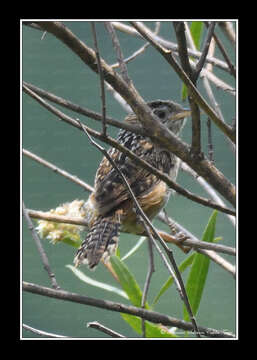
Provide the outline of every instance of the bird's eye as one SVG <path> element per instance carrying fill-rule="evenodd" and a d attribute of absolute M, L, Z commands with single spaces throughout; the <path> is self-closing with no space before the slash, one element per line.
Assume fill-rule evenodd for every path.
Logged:
<path fill-rule="evenodd" d="M 166 114 L 165 111 L 161 110 L 155 110 L 154 114 L 155 112 L 155 116 L 156 114 L 160 119 L 164 119 Z"/>

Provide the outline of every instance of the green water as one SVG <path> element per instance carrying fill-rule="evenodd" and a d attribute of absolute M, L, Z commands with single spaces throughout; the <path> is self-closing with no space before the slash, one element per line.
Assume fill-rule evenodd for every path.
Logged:
<path fill-rule="evenodd" d="M 42 32 L 24 26 L 22 37 L 22 60 L 23 80 L 95 111 L 101 112 L 100 89 L 98 77 L 61 43 L 48 33 L 41 41 Z M 60 121 L 26 94 L 23 94 L 22 139 L 23 147 L 31 151 L 93 185 L 94 175 L 102 156 L 89 142 L 82 132 Z M 80 338 L 109 337 L 95 330 L 87 328 L 86 322 L 97 321 L 129 337 L 134 337 L 135 333 L 122 319 L 118 313 L 48 298 L 24 292 L 22 301 L 23 322 L 33 327 L 46 331 Z M 27 208 L 45 210 L 56 207 L 61 203 L 78 199 L 86 199 L 88 195 L 81 187 L 24 156 L 22 163 L 22 181 L 23 199 Z M 207 283 L 197 317 L 199 324 L 210 327 L 235 331 L 235 283 L 230 274 L 211 262 Z M 145 100 L 172 99 L 180 103 L 181 85 L 175 73 L 156 51 L 150 47 L 128 66 L 129 75 Z M 77 279 L 65 265 L 72 264 L 75 251 L 69 246 L 62 244 L 54 246 L 43 240 L 43 244 L 58 283 L 63 289 L 93 297 L 102 298 L 120 302 L 127 302 L 118 296 L 86 285 Z M 200 237 L 211 214 L 211 209 L 195 204 L 181 196 L 177 195 L 170 200 L 167 210 L 170 215 L 195 235 Z M 39 255 L 27 226 L 23 223 L 22 249 L 23 280 L 51 287 L 47 274 L 42 266 Z M 235 182 L 235 160 L 224 139 L 213 125 L 214 158 L 216 165 L 231 181 Z M 148 260 L 146 243 L 140 250 L 125 262 L 133 271 L 142 289 L 146 276 Z M 170 289 L 154 309 L 182 319 L 182 304 L 175 289 Z M 98 22 L 97 30 L 100 52 L 108 63 L 114 63 L 116 60 L 111 41 L 102 24 Z M 224 245 L 234 246 L 235 242 L 234 228 L 224 215 L 218 214 L 216 236 L 222 236 Z M 150 303 L 168 276 L 166 269 L 155 253 L 156 271 L 150 286 L 149 299 Z M 91 30 L 89 22 L 65 22 L 65 24 L 89 46 L 93 46 Z M 217 100 L 224 112 L 224 118 L 230 122 L 235 113 L 234 98 L 216 89 Z M 142 45 L 141 40 L 118 33 L 125 58 Z M 106 90 L 107 104 L 107 115 L 122 120 L 126 113 Z M 207 196 L 191 177 L 181 172 L 178 178 L 178 183 L 193 192 Z M 97 280 L 116 285 L 114 281 L 101 264 L 92 274 L 86 268 L 82 270 Z M 136 237 L 122 234 L 120 242 L 120 254 L 125 254 L 134 244 Z M 160 34 L 167 38 L 174 39 L 173 27 L 169 22 L 163 22 Z M 62 109 L 66 114 L 79 118 L 95 129 L 100 129 L 100 125 L 93 120 Z M 207 152 L 206 135 L 206 118 L 203 116 L 203 151 Z M 190 142 L 191 131 L 189 122 L 184 129 L 183 140 Z M 176 258 L 179 264 L 186 256 L 174 248 Z M 23 337 L 39 337 L 29 332 L 23 330 Z M 114 137 L 117 129 L 109 127 L 107 132 Z M 234 258 L 224 255 L 229 261 L 234 262 Z M 230 81 L 230 77 L 226 76 L 226 81 Z M 182 278 L 186 279 L 187 272 Z M 156 225 L 161 226 L 156 220 Z"/>

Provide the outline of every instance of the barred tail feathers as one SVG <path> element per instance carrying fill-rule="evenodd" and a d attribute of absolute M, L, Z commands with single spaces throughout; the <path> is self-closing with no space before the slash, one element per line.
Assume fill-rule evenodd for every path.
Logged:
<path fill-rule="evenodd" d="M 112 217 L 111 218 L 105 217 L 99 217 L 93 224 L 90 230 L 82 244 L 78 250 L 76 256 L 74 260 L 75 266 L 77 266 L 83 263 L 88 265 L 91 270 L 100 262 L 101 258 L 105 261 L 114 253 L 118 243 L 120 225 L 120 221 L 118 221 Z"/>

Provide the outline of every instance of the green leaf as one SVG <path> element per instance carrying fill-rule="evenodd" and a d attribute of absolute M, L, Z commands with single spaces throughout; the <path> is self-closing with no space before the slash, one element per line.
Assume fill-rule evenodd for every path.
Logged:
<path fill-rule="evenodd" d="M 190 29 L 191 35 L 193 39 L 195 45 L 198 50 L 200 48 L 202 32 L 203 28 L 203 22 L 201 21 L 193 21 L 191 24 Z"/>
<path fill-rule="evenodd" d="M 116 256 L 111 256 L 110 260 L 113 268 L 118 277 L 120 282 L 123 289 L 126 293 L 130 301 L 134 306 L 141 307 L 142 292 L 133 274 L 129 270 L 127 266 Z M 146 337 L 175 337 L 175 335 L 169 333 L 166 329 L 159 326 L 146 321 L 145 323 L 146 329 Z M 120 314 L 123 318 L 137 333 L 142 334 L 142 319 L 135 316 L 124 314 Z M 146 303 L 144 308 L 149 309 L 149 305 Z"/>
<path fill-rule="evenodd" d="M 188 92 L 187 87 L 183 82 L 182 87 L 181 94 L 181 98 L 183 102 L 185 101 L 188 95 Z"/>
<path fill-rule="evenodd" d="M 193 261 L 191 269 L 189 274 L 186 285 L 186 290 L 188 297 L 194 316 L 196 316 L 199 307 L 203 292 L 209 267 L 210 259 L 202 254 L 197 253 Z M 216 221 L 217 213 L 216 209 L 212 214 L 209 220 L 202 237 L 202 241 L 213 242 L 215 233 Z M 189 315 L 186 310 L 185 306 L 183 307 L 184 319 L 185 321 L 189 321 L 190 319 Z"/>
<path fill-rule="evenodd" d="M 154 324 L 148 321 L 145 321 L 145 334 L 146 338 L 172 338 L 177 337 L 176 335 L 170 332 L 166 328 L 156 324 Z M 131 315 L 125 314 L 121 314 L 122 318 L 132 327 L 134 331 L 141 335 L 142 335 L 142 319 L 138 317 Z"/>
<path fill-rule="evenodd" d="M 142 236 L 141 236 L 135 245 L 135 246 L 132 247 L 128 252 L 128 253 L 123 256 L 121 260 L 123 261 L 135 253 L 144 242 L 146 239 L 146 237 Z"/>
<path fill-rule="evenodd" d="M 135 306 L 139 307 L 141 306 L 142 292 L 134 276 L 129 270 L 125 263 L 120 260 L 117 256 L 111 256 L 110 260 L 113 268 L 119 279 L 121 285 L 123 289 L 127 295 L 131 303 Z M 146 308 L 149 308 L 149 305 L 146 304 Z"/>
<path fill-rule="evenodd" d="M 86 275 L 80 270 L 75 267 L 76 266 L 70 265 L 66 265 L 66 267 L 72 271 L 79 279 L 88 284 L 102 289 L 108 291 L 115 293 L 127 299 L 128 299 L 128 297 L 126 293 L 120 289 L 108 284 L 97 281 L 91 278 Z"/>
<path fill-rule="evenodd" d="M 172 276 L 168 278 L 168 279 L 161 288 L 159 292 L 154 299 L 152 307 L 158 302 L 160 298 L 174 282 L 174 280 Z M 196 253 L 193 253 L 187 257 L 179 266 L 178 269 L 179 267 L 180 272 L 183 272 L 187 267 L 191 265 L 196 255 Z"/>

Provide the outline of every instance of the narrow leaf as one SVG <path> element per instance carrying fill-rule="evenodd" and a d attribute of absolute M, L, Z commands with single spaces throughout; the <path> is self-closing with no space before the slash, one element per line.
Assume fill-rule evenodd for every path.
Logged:
<path fill-rule="evenodd" d="M 161 288 L 159 292 L 154 299 L 152 307 L 158 302 L 160 298 L 168 289 L 174 282 L 174 280 L 172 276 L 168 278 L 168 279 Z M 193 253 L 187 257 L 178 267 L 181 273 L 185 270 L 192 264 L 193 260 L 196 255 L 196 253 Z"/>
<path fill-rule="evenodd" d="M 203 22 L 201 21 L 193 21 L 190 27 L 190 31 L 195 45 L 198 50 L 200 48 L 202 32 L 203 28 Z"/>
<path fill-rule="evenodd" d="M 66 267 L 72 271 L 79 279 L 88 284 L 95 287 L 101 288 L 101 289 L 115 293 L 127 299 L 128 299 L 128 297 L 126 293 L 122 290 L 111 285 L 97 281 L 89 277 L 83 273 L 83 272 L 72 265 L 66 265 Z"/>
<path fill-rule="evenodd" d="M 126 265 L 116 256 L 111 256 L 110 260 L 113 268 L 119 279 L 121 285 L 126 294 L 133 305 L 139 307 L 141 306 L 142 292 L 134 276 L 130 271 Z M 149 307 L 146 303 L 146 308 L 150 308 Z"/>
<path fill-rule="evenodd" d="M 135 253 L 141 246 L 144 242 L 146 238 L 147 237 L 141 236 L 137 242 L 127 253 L 127 254 L 124 255 L 121 260 L 123 261 Z"/>
<path fill-rule="evenodd" d="M 160 325 L 154 324 L 148 321 L 145 321 L 145 332 L 146 338 L 172 338 L 177 337 L 176 335 L 170 332 L 164 327 Z M 141 335 L 142 333 L 142 319 L 138 317 L 131 315 L 125 314 L 121 314 L 122 318 L 131 326 L 134 331 Z"/>
<path fill-rule="evenodd" d="M 209 258 L 201 254 L 197 253 L 193 261 L 191 269 L 189 274 L 186 285 L 186 290 L 192 310 L 194 316 L 196 315 L 199 307 L 202 296 L 205 283 L 208 272 L 210 260 Z M 213 242 L 215 233 L 217 211 L 214 211 L 211 216 L 206 227 L 202 237 L 202 241 Z M 189 322 L 190 318 L 184 305 L 183 313 L 184 311 L 184 320 Z"/>

